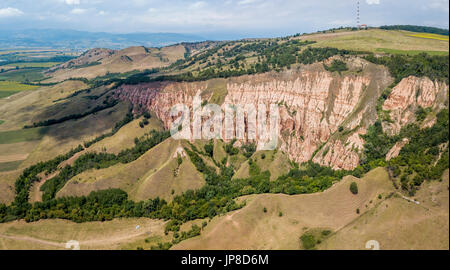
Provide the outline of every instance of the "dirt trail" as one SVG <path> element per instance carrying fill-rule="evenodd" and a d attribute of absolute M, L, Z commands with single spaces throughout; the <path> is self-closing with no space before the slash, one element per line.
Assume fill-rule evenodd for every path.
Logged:
<path fill-rule="evenodd" d="M 112 237 L 101 239 L 86 240 L 82 241 L 78 241 L 82 250 L 84 246 L 105 246 L 119 243 L 123 241 L 129 240 L 143 235 L 149 234 L 156 225 L 151 227 L 144 231 L 144 230 L 135 233 L 119 235 Z M 0 234 L 0 237 L 13 240 L 24 241 L 32 242 L 52 246 L 65 248 L 65 243 L 57 242 L 56 241 L 44 240 L 37 238 L 25 236 L 7 235 Z"/>
<path fill-rule="evenodd" d="M 57 171 L 49 175 L 43 177 L 42 176 L 40 181 L 33 184 L 33 185 L 30 192 L 30 202 L 41 202 L 42 200 L 42 193 L 40 190 L 41 187 L 47 180 L 52 178 L 59 174 L 59 171 Z"/>
<path fill-rule="evenodd" d="M 0 233 L 0 237 L 3 238 L 14 240 L 24 241 L 33 242 L 41 244 L 54 246 L 61 247 L 65 248 L 65 244 L 46 240 L 39 239 L 31 237 L 25 236 L 17 236 L 1 235 Z"/>

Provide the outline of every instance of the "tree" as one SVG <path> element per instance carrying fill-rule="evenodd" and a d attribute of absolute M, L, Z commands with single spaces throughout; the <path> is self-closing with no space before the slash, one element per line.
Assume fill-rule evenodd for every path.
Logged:
<path fill-rule="evenodd" d="M 355 196 L 358 192 L 358 188 L 356 182 L 352 182 L 350 185 L 350 191 L 353 193 L 351 194 L 355 194 Z"/>
<path fill-rule="evenodd" d="M 204 149 L 207 155 L 211 157 L 213 156 L 213 153 L 214 145 L 212 141 L 209 142 L 209 143 L 204 146 Z"/>

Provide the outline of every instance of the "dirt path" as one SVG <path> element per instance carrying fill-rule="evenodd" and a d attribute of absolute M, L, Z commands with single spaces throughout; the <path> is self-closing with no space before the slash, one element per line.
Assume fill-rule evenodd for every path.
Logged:
<path fill-rule="evenodd" d="M 65 244 L 51 241 L 34 238 L 25 236 L 17 236 L 1 235 L 0 233 L 0 237 L 3 238 L 8 239 L 21 241 L 25 241 L 37 243 L 47 245 L 66 248 L 65 247 Z"/>
<path fill-rule="evenodd" d="M 98 239 L 79 241 L 80 246 L 83 250 L 83 246 L 106 246 L 119 243 L 122 241 L 130 240 L 131 239 L 151 233 L 152 230 L 145 230 L 147 231 L 142 230 L 142 231 L 131 234 L 120 235 L 108 238 L 102 239 Z M 44 240 L 37 238 L 25 236 L 7 235 L 0 234 L 0 237 L 3 238 L 20 241 L 34 242 L 35 243 L 65 248 L 66 243 L 57 242 L 57 241 Z M 157 225 L 150 227 L 151 229 Z"/>
<path fill-rule="evenodd" d="M 47 176 L 42 177 L 41 180 L 41 181 L 34 183 L 30 191 L 30 202 L 41 202 L 42 200 L 42 193 L 40 190 L 41 187 L 47 180 L 52 178 L 59 174 L 59 171 L 57 171 Z"/>

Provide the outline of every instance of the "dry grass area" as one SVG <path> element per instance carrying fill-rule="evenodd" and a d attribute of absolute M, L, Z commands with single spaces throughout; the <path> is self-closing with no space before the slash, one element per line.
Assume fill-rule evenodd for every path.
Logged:
<path fill-rule="evenodd" d="M 141 128 L 139 125 L 143 118 L 141 117 L 134 120 L 122 127 L 117 133 L 110 137 L 104 139 L 96 143 L 87 149 L 89 151 L 93 151 L 98 152 L 105 151 L 111 153 L 118 154 L 121 150 L 133 147 L 135 144 L 134 139 L 142 136 L 152 130 L 162 131 L 162 123 L 155 117 L 151 117 L 149 120 L 149 124 Z"/>
<path fill-rule="evenodd" d="M 318 247 L 321 249 L 365 249 L 365 243 L 370 240 L 374 240 L 378 241 L 380 245 L 380 249 L 449 249 L 449 192 L 448 169 L 444 174 L 443 182 L 425 182 L 414 198 L 421 204 L 416 204 L 398 195 L 378 203 L 376 207 L 362 215 L 354 221 L 335 233 Z"/>
<path fill-rule="evenodd" d="M 196 171 L 194 166 L 190 161 L 188 157 L 184 157 L 177 176 L 175 176 L 174 172 L 177 166 L 176 158 L 174 158 L 177 148 L 181 146 L 181 142 L 169 139 L 151 149 L 135 161 L 127 164 L 120 164 L 104 169 L 97 170 L 93 169 L 89 170 L 78 175 L 73 178 L 58 192 L 57 196 L 74 196 L 88 195 L 91 191 L 112 188 L 120 188 L 129 193 L 131 199 L 138 201 L 150 198 L 161 197 L 168 200 L 177 195 L 189 189 L 195 189 L 199 188 L 204 184 L 204 180 L 200 173 Z"/>
<path fill-rule="evenodd" d="M 0 144 L 0 163 L 5 162 L 20 160 L 23 160 L 27 158 L 29 154 L 34 148 L 38 142 L 39 141 L 25 141 L 23 142 L 14 143 L 8 144 Z"/>
<path fill-rule="evenodd" d="M 412 36 L 417 33 L 405 31 L 396 31 L 376 29 L 369 29 L 371 30 L 351 31 L 321 34 L 323 33 L 306 35 L 297 38 L 308 40 L 313 40 L 318 42 L 311 46 L 324 47 L 335 47 L 341 49 L 345 49 L 366 51 L 379 52 L 377 49 L 384 49 L 410 51 L 440 51 L 449 52 L 449 45 L 448 40 L 442 40 L 419 38 Z"/>
<path fill-rule="evenodd" d="M 359 216 L 355 210 L 359 208 L 362 214 L 376 206 L 378 194 L 385 196 L 395 191 L 384 168 L 378 168 L 368 173 L 364 178 L 358 179 L 350 176 L 345 178 L 326 191 L 320 193 L 290 196 L 282 194 L 270 194 L 252 195 L 240 198 L 240 200 L 246 200 L 247 204 L 244 208 L 212 219 L 200 236 L 185 241 L 173 247 L 177 249 L 300 249 L 299 237 L 310 228 L 329 228 L 333 231 L 339 230 Z M 358 195 L 353 195 L 349 190 L 349 186 L 352 181 L 357 182 L 359 190 Z M 263 212 L 265 207 L 268 212 Z"/>
<path fill-rule="evenodd" d="M 14 171 L 0 172 L 0 203 L 9 203 L 13 201 L 15 196 L 15 192 L 14 185 L 16 179 L 19 175 L 21 171 L 15 170 Z"/>
<path fill-rule="evenodd" d="M 159 241 L 167 241 L 168 236 L 164 236 L 164 221 L 145 218 L 131 218 L 127 219 L 116 219 L 111 221 L 101 222 L 96 222 L 76 223 L 64 220 L 42 220 L 37 222 L 29 223 L 22 221 L 16 221 L 0 224 L 0 249 L 19 249 L 65 249 L 65 242 L 72 240 L 77 240 L 80 244 L 80 249 L 135 249 L 143 243 L 154 244 Z M 138 229 L 135 227 L 139 225 Z"/>
<path fill-rule="evenodd" d="M 449 209 L 448 192 L 448 170 L 444 175 L 443 182 L 426 182 L 414 198 L 421 203 L 416 204 L 398 196 L 383 168 L 379 168 L 370 172 L 361 179 L 346 177 L 329 189 L 321 193 L 289 196 L 280 194 L 266 194 L 245 196 L 237 200 L 246 200 L 247 205 L 242 209 L 213 218 L 208 224 L 200 236 L 184 241 L 172 248 L 177 249 L 301 249 L 300 236 L 307 232 L 321 232 L 325 229 L 332 231 L 316 248 L 323 249 L 365 249 L 365 243 L 372 239 L 380 242 L 381 249 L 448 249 L 448 213 Z M 82 249 L 135 249 L 139 247 L 149 248 L 157 243 L 170 241 L 171 234 L 164 235 L 164 221 L 142 218 L 136 219 L 132 218 L 101 222 L 74 223 L 66 220 L 43 220 L 31 223 L 16 221 L 0 224 L 0 249 L 65 249 L 65 243 L 70 240 L 78 240 Z M 193 223 L 199 225 L 206 220 L 197 220 L 183 224 L 181 231 L 187 231 Z M 349 186 L 352 181 L 357 182 L 359 191 L 356 196 L 349 191 Z M 359 207 L 360 214 L 355 213 Z"/>
<path fill-rule="evenodd" d="M 55 72 L 47 74 L 51 77 L 44 82 L 53 82 L 62 81 L 69 78 L 77 78 L 82 77 L 91 79 L 99 76 L 103 76 L 109 73 L 121 73 L 136 70 L 143 70 L 167 66 L 179 59 L 182 59 L 186 50 L 182 45 L 176 45 L 174 46 L 164 47 L 160 49 L 156 48 L 145 48 L 141 46 L 131 47 L 122 50 L 116 51 L 109 55 L 97 61 L 102 64 L 78 68 L 64 69 L 57 69 Z"/>
<path fill-rule="evenodd" d="M 258 151 L 253 154 L 252 158 L 256 163 L 262 171 L 268 170 L 271 175 L 270 179 L 273 180 L 277 179 L 281 175 L 288 173 L 291 167 L 289 161 L 289 159 L 287 155 L 281 151 Z M 238 169 L 233 177 L 234 179 L 241 178 L 245 178 L 249 177 L 249 168 L 248 161 L 245 161 Z"/>
<path fill-rule="evenodd" d="M 50 107 L 55 105 L 54 101 L 67 96 L 78 90 L 87 88 L 87 85 L 80 81 L 68 81 L 52 86 L 44 86 L 32 91 L 24 91 L 12 96 L 8 99 L 0 99 L 0 114 L 4 123 L 0 127 L 0 131 L 21 129 L 25 124 L 31 124 L 31 120 L 37 115 L 43 112 Z"/>
<path fill-rule="evenodd" d="M 124 103 L 119 104 L 114 107 L 92 114 L 80 119 L 68 121 L 48 127 L 28 129 L 23 129 L 23 126 L 37 120 L 36 117 L 43 117 L 47 119 L 57 115 L 50 113 L 55 107 L 62 108 L 57 116 L 63 116 L 71 113 L 79 105 L 78 101 L 85 99 L 80 96 L 74 100 L 75 105 L 65 106 L 65 101 L 55 101 L 66 97 L 74 92 L 87 87 L 84 83 L 77 81 L 68 81 L 53 86 L 43 87 L 27 93 L 23 92 L 13 96 L 7 101 L 0 100 L 0 113 L 4 122 L 0 127 L 0 156 L 2 172 L 0 172 L 0 202 L 10 202 L 14 197 L 14 182 L 23 169 L 40 161 L 48 160 L 66 152 L 84 142 L 110 131 L 117 122 L 122 120 L 128 109 L 128 105 Z"/>

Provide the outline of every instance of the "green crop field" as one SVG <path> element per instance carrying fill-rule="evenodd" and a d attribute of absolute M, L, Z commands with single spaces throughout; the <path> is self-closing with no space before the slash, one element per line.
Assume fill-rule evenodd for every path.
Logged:
<path fill-rule="evenodd" d="M 31 82 L 41 80 L 45 78 L 42 72 L 45 68 L 30 68 L 32 69 L 27 69 L 11 70 L 6 72 L 0 73 L 0 80 L 7 81 L 27 82 Z"/>
<path fill-rule="evenodd" d="M 49 128 L 33 128 L 29 129 L 23 129 L 10 131 L 6 131 L 0 132 L 0 144 L 5 144 L 16 143 L 26 141 L 38 140 L 42 138 L 45 134 L 48 129 Z"/>
<path fill-rule="evenodd" d="M 0 98 L 3 98 L 14 94 L 21 91 L 27 91 L 36 89 L 39 86 L 35 86 L 23 84 L 15 81 L 0 81 Z"/>
<path fill-rule="evenodd" d="M 59 64 L 61 63 L 59 62 L 21 62 L 17 63 L 11 63 L 7 65 L 9 66 L 23 68 L 39 68 L 37 67 L 44 68 L 52 67 Z"/>
<path fill-rule="evenodd" d="M 17 161 L 7 162 L 0 163 L 0 172 L 9 171 L 16 169 L 23 161 L 21 160 Z"/>

